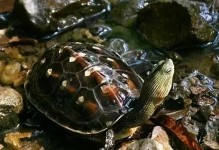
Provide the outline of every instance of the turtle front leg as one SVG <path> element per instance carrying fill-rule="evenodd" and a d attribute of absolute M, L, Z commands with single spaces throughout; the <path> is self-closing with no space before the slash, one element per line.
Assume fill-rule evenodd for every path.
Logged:
<path fill-rule="evenodd" d="M 114 150 L 115 142 L 115 135 L 113 130 L 112 129 L 108 129 L 110 130 L 106 131 L 106 136 L 104 148 L 99 149 L 101 150 Z"/>

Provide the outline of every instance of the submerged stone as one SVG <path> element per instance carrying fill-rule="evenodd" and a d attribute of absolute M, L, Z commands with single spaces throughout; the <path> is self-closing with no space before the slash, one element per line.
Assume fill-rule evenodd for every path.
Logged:
<path fill-rule="evenodd" d="M 136 19 L 137 15 L 137 14 L 144 6 L 144 4 L 145 0 L 122 0 L 124 1 L 117 2 L 109 16 L 108 20 L 112 22 L 114 22 L 124 26 L 129 26 L 133 25 Z"/>
<path fill-rule="evenodd" d="M 61 1 L 57 0 L 53 1 L 44 1 L 40 0 L 32 1 L 24 0 L 16 1 L 12 14 L 12 20 L 15 27 L 19 26 L 26 31 L 30 32 L 32 36 L 45 36 L 45 38 L 50 38 L 51 35 L 55 35 L 65 31 L 68 29 L 73 28 L 86 21 L 90 19 L 106 13 L 110 8 L 108 0 L 83 0 L 85 1 L 79 0 L 69 0 Z"/>
<path fill-rule="evenodd" d="M 138 15 L 136 23 L 137 29 L 142 36 L 147 40 L 156 46 L 162 48 L 168 48 L 179 47 L 199 45 L 206 44 L 213 41 L 216 37 L 217 33 L 206 21 L 205 19 L 201 17 L 199 8 L 193 1 L 193 3 L 187 0 L 159 0 L 155 2 L 145 6 L 145 8 L 140 11 Z"/>
<path fill-rule="evenodd" d="M 127 43 L 122 39 L 118 38 L 114 38 L 110 40 L 109 44 L 107 49 L 110 51 L 113 51 L 120 55 L 121 55 L 127 52 L 128 50 L 129 52 L 129 47 Z"/>

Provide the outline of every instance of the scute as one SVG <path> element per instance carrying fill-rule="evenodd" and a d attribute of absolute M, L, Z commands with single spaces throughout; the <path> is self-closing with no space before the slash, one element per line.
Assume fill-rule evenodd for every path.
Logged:
<path fill-rule="evenodd" d="M 123 62 L 119 58 L 116 54 L 110 52 L 104 49 L 104 47 L 99 45 L 68 42 L 69 43 L 60 44 L 53 47 L 44 53 L 39 60 L 35 63 L 27 77 L 27 81 L 25 84 L 25 88 L 28 99 L 35 107 L 49 118 L 58 124 L 74 132 L 85 134 L 95 134 L 106 130 L 115 123 L 127 112 L 132 108 L 130 101 L 134 101 L 138 99 L 142 85 L 142 81 L 137 74 Z"/>

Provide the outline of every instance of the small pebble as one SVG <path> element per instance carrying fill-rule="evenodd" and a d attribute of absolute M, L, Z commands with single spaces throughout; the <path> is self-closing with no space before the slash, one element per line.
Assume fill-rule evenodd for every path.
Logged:
<path fill-rule="evenodd" d="M 10 62 L 9 64 L 5 65 L 4 70 L 3 68 L 0 76 L 0 79 L 1 83 L 6 84 L 4 85 L 8 85 L 13 84 L 16 79 L 19 78 L 19 74 L 21 70 L 21 64 L 17 62 Z"/>
<path fill-rule="evenodd" d="M 23 108 L 23 101 L 22 97 L 18 92 L 11 88 L 7 87 L 0 87 L 0 131 L 2 131 L 6 129 L 9 129 L 18 125 L 19 123 L 19 114 Z"/>

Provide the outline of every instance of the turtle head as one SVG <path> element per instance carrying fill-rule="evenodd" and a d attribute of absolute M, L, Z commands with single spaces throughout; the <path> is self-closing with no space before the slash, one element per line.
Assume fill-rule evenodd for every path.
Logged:
<path fill-rule="evenodd" d="M 148 119 L 152 116 L 156 109 L 158 105 L 160 105 L 168 94 L 172 86 L 172 83 L 174 71 L 174 65 L 172 60 L 171 59 L 167 59 L 167 60 L 160 61 L 157 65 L 145 80 L 141 91 L 139 99 L 135 101 L 134 106 L 133 104 L 133 109 L 128 113 L 120 120 L 120 124 L 117 126 L 124 126 L 124 132 L 126 128 L 127 129 L 141 125 L 148 121 Z M 122 133 L 120 136 L 123 135 Z"/>
<path fill-rule="evenodd" d="M 163 102 L 164 99 L 168 94 L 172 86 L 173 77 L 174 73 L 174 65 L 172 60 L 170 59 L 166 59 L 168 60 L 163 60 L 158 63 L 149 76 L 148 81 L 145 82 L 142 90 L 143 92 L 146 88 L 147 89 L 150 91 L 149 94 L 151 99 L 155 105 L 158 105 Z"/>
<path fill-rule="evenodd" d="M 164 60 L 160 61 L 152 71 L 150 75 L 150 78 L 153 78 L 159 80 L 171 79 L 172 80 L 174 72 L 174 65 L 172 60 L 170 59 L 166 59 L 168 60 Z"/>

